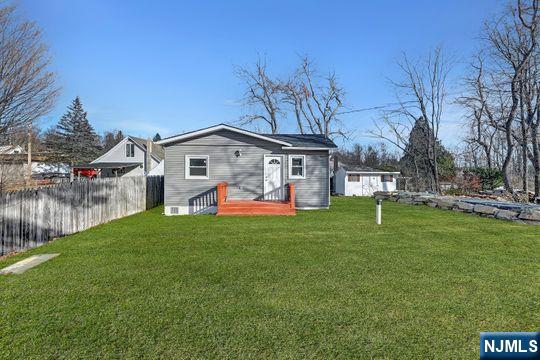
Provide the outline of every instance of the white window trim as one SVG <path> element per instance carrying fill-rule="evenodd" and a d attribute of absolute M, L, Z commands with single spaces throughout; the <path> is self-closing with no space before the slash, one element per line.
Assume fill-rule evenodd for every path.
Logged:
<path fill-rule="evenodd" d="M 209 179 L 210 165 L 209 160 L 209 156 L 207 155 L 185 155 L 185 179 Z M 190 165 L 189 167 L 190 159 L 192 159 L 193 158 L 205 158 L 207 166 L 206 176 L 198 175 L 191 176 L 189 171 Z"/>
<path fill-rule="evenodd" d="M 306 177 L 306 156 L 304 155 L 289 155 L 288 160 L 289 175 L 289 179 L 305 179 Z M 296 175 L 292 175 L 292 159 L 294 158 L 302 158 L 302 176 Z"/>
<path fill-rule="evenodd" d="M 135 156 L 135 145 L 133 143 L 127 142 L 126 142 L 124 147 L 125 155 L 128 158 L 134 158 Z M 129 156 L 128 153 L 128 147 L 134 151 L 130 152 L 132 151 L 129 152 L 133 155 Z"/>

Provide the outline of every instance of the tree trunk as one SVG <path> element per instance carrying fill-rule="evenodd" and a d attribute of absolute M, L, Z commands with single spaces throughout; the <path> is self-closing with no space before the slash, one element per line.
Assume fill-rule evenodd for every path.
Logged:
<path fill-rule="evenodd" d="M 502 169 L 504 181 L 504 187 L 509 193 L 513 194 L 513 189 L 510 180 L 509 168 L 511 164 L 513 155 L 514 145 L 512 137 L 512 130 L 511 121 L 507 121 L 505 128 L 505 137 L 507 146 L 506 153 L 503 164 Z"/>
<path fill-rule="evenodd" d="M 524 103 L 524 95 L 523 82 L 520 82 L 520 111 L 521 141 L 521 145 L 522 151 L 521 155 L 522 171 L 522 177 L 523 175 L 522 184 L 522 188 L 526 195 L 528 192 L 528 158 L 527 127 L 525 114 Z"/>
<path fill-rule="evenodd" d="M 528 151 L 527 143 L 525 140 L 522 145 L 522 164 L 523 168 L 522 175 L 523 175 L 522 186 L 523 191 L 527 194 L 528 192 Z"/>
<path fill-rule="evenodd" d="M 538 138 L 538 124 L 532 125 L 530 130 L 531 132 L 532 154 L 533 159 L 534 179 L 534 189 L 535 197 L 540 197 L 540 146 Z"/>

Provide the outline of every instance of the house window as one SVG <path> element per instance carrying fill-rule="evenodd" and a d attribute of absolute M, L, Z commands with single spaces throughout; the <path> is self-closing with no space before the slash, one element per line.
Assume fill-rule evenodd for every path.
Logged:
<path fill-rule="evenodd" d="M 290 155 L 289 158 L 289 178 L 292 179 L 305 179 L 305 155 Z"/>
<path fill-rule="evenodd" d="M 208 155 L 186 155 L 185 160 L 185 179 L 209 179 L 209 159 Z"/>
<path fill-rule="evenodd" d="M 381 175 L 381 182 L 393 182 L 393 175 Z"/>
<path fill-rule="evenodd" d="M 360 180 L 361 176 L 356 174 L 349 174 L 348 177 L 348 182 L 360 182 Z"/>
<path fill-rule="evenodd" d="M 133 143 L 126 143 L 126 157 L 134 157 L 134 150 L 135 148 Z"/>

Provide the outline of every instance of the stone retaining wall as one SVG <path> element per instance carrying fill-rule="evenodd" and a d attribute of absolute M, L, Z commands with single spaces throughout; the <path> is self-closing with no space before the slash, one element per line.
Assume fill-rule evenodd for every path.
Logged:
<path fill-rule="evenodd" d="M 481 199 L 475 199 L 450 196 L 444 196 L 427 193 L 399 192 L 376 192 L 373 196 L 377 199 L 388 200 L 404 204 L 417 205 L 425 205 L 442 209 L 462 212 L 474 214 L 481 216 L 501 219 L 534 225 L 540 225 L 540 207 L 523 204 L 513 203 L 509 204 L 511 209 L 508 209 L 509 206 L 490 206 L 491 201 L 486 201 L 486 204 L 481 204 Z"/>

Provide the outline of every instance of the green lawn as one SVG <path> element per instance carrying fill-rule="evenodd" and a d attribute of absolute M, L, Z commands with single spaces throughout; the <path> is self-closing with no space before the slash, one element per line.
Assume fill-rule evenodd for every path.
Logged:
<path fill-rule="evenodd" d="M 0 277 L 0 358 L 18 358 L 307 358 L 355 357 L 364 358 L 478 358 L 479 331 L 540 331 L 540 228 L 434 209 L 390 203 L 383 204 L 383 226 L 374 225 L 374 200 L 358 198 L 334 198 L 331 210 L 298 212 L 296 217 L 219 217 L 207 216 L 162 217 L 160 208 L 97 227 L 0 262 L 1 268 L 31 254 L 59 252 L 60 256 L 23 274 Z"/>

